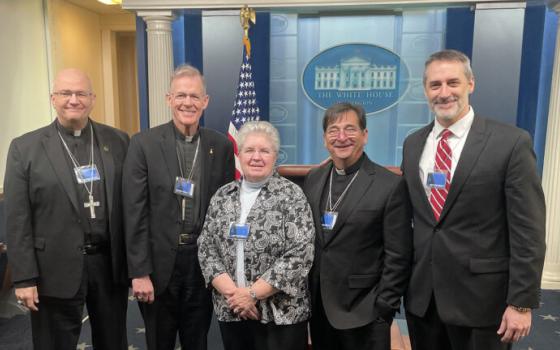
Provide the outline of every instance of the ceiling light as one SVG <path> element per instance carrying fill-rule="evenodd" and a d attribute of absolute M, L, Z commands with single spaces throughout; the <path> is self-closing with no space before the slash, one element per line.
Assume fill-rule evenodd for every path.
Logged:
<path fill-rule="evenodd" d="M 122 4 L 122 0 L 97 0 L 97 1 L 107 5 L 113 5 Z"/>

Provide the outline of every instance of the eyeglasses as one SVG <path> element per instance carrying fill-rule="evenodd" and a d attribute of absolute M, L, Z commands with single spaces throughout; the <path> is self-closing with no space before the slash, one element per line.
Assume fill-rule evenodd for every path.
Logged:
<path fill-rule="evenodd" d="M 337 127 L 332 127 L 327 129 L 326 132 L 327 137 L 332 138 L 337 137 L 343 132 L 348 137 L 353 137 L 357 135 L 362 130 L 354 126 L 346 126 L 345 128 L 341 129 Z"/>
<path fill-rule="evenodd" d="M 191 101 L 193 103 L 198 103 L 200 102 L 204 99 L 205 95 L 190 94 L 180 93 L 175 94 L 171 93 L 169 93 L 169 97 L 170 95 L 174 101 L 178 103 L 182 103 L 186 101 L 188 97 Z"/>
<path fill-rule="evenodd" d="M 77 99 L 82 100 L 89 98 L 92 94 L 91 92 L 80 91 L 62 90 L 64 91 L 53 92 L 52 94 L 56 96 L 58 96 L 66 100 L 67 100 L 71 98 L 75 95 Z"/>

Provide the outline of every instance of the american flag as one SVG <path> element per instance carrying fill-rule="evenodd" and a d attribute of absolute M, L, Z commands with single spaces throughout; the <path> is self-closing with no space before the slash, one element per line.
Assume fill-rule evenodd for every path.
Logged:
<path fill-rule="evenodd" d="M 246 53 L 245 47 L 243 53 L 243 61 L 240 70 L 236 97 L 233 108 L 228 130 L 228 137 L 234 145 L 236 173 L 235 175 L 236 179 L 240 179 L 242 174 L 238 157 L 238 149 L 236 140 L 238 131 L 245 122 L 260 120 L 260 110 L 257 102 L 254 81 L 252 75 L 251 59 Z"/>

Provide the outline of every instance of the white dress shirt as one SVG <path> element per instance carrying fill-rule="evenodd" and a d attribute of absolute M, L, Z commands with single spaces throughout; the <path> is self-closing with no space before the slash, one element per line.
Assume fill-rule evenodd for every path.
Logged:
<path fill-rule="evenodd" d="M 419 176 L 429 199 L 431 192 L 431 187 L 427 186 L 427 181 L 428 173 L 434 171 L 437 146 L 441 138 L 442 131 L 446 128 L 439 123 L 436 118 L 432 131 L 428 135 L 420 160 L 419 167 Z M 448 128 L 452 133 L 448 138 L 448 144 L 451 150 L 452 156 L 452 160 L 450 177 L 450 181 L 452 181 L 454 174 L 474 118 L 474 112 L 471 106 L 468 113 Z"/>

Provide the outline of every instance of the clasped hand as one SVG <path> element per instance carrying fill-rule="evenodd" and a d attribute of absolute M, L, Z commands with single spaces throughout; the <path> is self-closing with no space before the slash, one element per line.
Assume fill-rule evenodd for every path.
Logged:
<path fill-rule="evenodd" d="M 232 292 L 225 295 L 228 305 L 240 318 L 245 320 L 249 319 L 254 320 L 260 320 L 260 314 L 256 306 L 256 301 L 251 297 L 249 288 L 245 287 L 246 288 L 236 288 Z"/>

